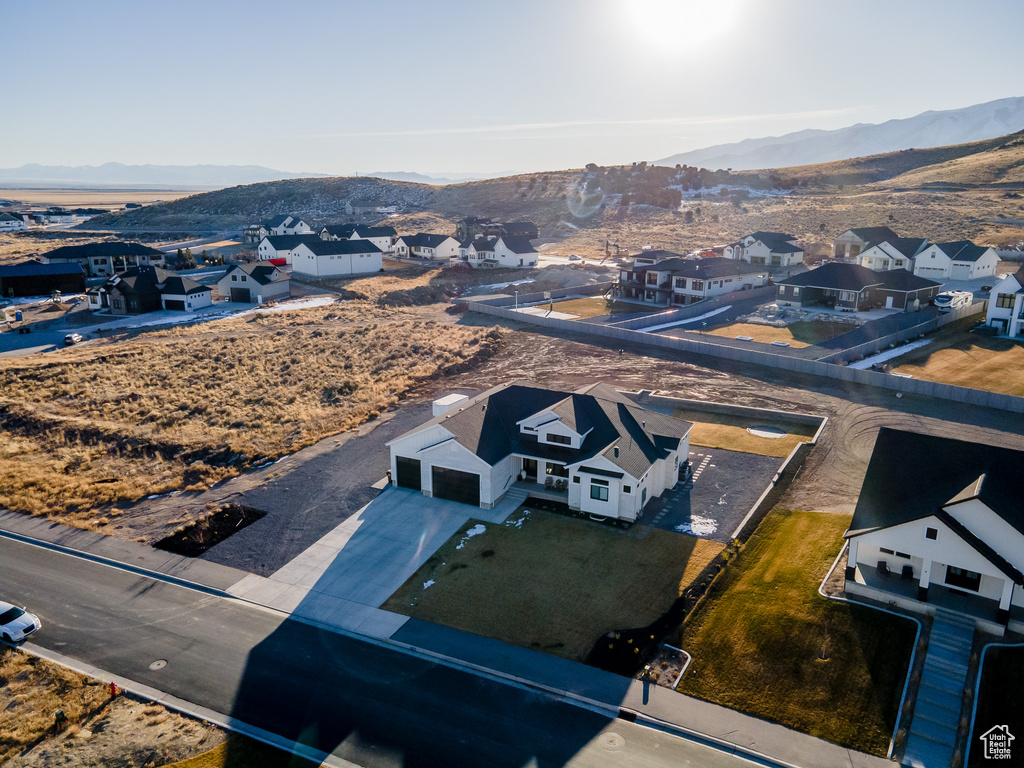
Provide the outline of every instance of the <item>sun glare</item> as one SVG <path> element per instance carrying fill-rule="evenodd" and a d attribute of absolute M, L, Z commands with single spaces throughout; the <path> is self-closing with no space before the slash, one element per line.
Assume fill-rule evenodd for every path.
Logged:
<path fill-rule="evenodd" d="M 720 41 L 733 31 L 740 6 L 739 0 L 620 0 L 620 7 L 629 25 L 631 32 L 647 43 L 665 47 L 664 53 L 682 52 L 693 47 Z"/>

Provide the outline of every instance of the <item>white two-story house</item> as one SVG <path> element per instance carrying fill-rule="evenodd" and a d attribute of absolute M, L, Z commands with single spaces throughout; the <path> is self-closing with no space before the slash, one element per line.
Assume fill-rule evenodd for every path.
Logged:
<path fill-rule="evenodd" d="M 890 238 L 871 246 L 861 252 L 859 258 L 860 265 L 874 271 L 907 270 L 913 274 L 915 258 L 928 246 L 928 240 L 919 238 Z"/>
<path fill-rule="evenodd" d="M 990 293 L 986 319 L 986 325 L 999 329 L 1002 334 L 1012 337 L 1024 336 L 1024 267 L 1021 267 L 1016 273 L 1004 276 L 992 289 Z"/>
<path fill-rule="evenodd" d="M 914 611 L 929 612 L 938 606 L 970 615 L 982 627 L 1002 635 L 1004 626 L 1018 632 L 1024 630 L 1024 469 L 1024 451 L 882 427 L 876 441 L 851 524 L 845 536 L 849 542 L 845 580 L 846 592 L 900 605 Z"/>
<path fill-rule="evenodd" d="M 652 264 L 638 263 L 642 260 L 639 256 L 632 266 L 621 270 L 619 279 L 613 289 L 614 296 L 622 299 L 660 306 L 675 306 L 691 304 L 704 299 L 740 290 L 746 290 L 767 285 L 769 280 L 769 274 L 766 266 L 714 257 L 698 259 L 668 258 Z"/>
<path fill-rule="evenodd" d="M 804 251 L 797 243 L 796 238 L 791 235 L 783 233 L 758 231 L 744 237 L 737 242 L 723 248 L 723 256 L 728 259 L 747 262 L 754 265 L 777 266 L 786 267 L 803 263 Z"/>
<path fill-rule="evenodd" d="M 444 235 L 425 233 L 418 233 L 414 235 L 403 235 L 396 240 L 394 247 L 395 255 L 403 257 L 416 257 L 435 261 L 448 262 L 459 257 L 460 242 L 453 237 Z"/>
<path fill-rule="evenodd" d="M 649 500 L 675 486 L 689 449 L 689 422 L 642 408 L 606 384 L 595 384 L 570 393 L 518 382 L 495 387 L 471 400 L 455 397 L 436 402 L 434 419 L 388 443 L 391 454 L 391 479 L 397 486 L 422 492 L 426 495 L 490 509 L 511 491 L 564 502 L 572 512 L 626 522 L 636 521 Z"/>

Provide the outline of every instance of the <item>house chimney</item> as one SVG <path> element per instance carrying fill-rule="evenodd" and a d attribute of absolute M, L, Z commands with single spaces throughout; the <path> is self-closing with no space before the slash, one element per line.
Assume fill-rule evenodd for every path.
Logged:
<path fill-rule="evenodd" d="M 616 446 L 614 448 L 614 454 L 615 458 L 618 458 L 619 456 L 619 448 L 620 447 Z"/>

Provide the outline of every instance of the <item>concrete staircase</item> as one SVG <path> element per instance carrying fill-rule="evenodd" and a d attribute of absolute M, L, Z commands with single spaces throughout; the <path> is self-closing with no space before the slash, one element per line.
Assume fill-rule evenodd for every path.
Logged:
<path fill-rule="evenodd" d="M 513 487 L 508 490 L 504 496 L 503 501 L 512 502 L 518 507 L 520 505 L 528 498 L 528 492 L 522 489 Z"/>
<path fill-rule="evenodd" d="M 903 765 L 915 768 L 948 768 L 952 763 L 975 626 L 972 618 L 939 608 L 935 614 L 903 761 Z"/>

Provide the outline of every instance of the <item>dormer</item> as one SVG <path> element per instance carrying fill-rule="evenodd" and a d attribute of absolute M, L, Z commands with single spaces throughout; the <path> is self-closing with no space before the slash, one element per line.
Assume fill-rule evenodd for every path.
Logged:
<path fill-rule="evenodd" d="M 540 444 L 579 449 L 590 430 L 582 434 L 569 426 L 556 414 L 549 410 L 531 416 L 518 422 L 521 435 L 534 438 Z"/>

